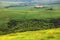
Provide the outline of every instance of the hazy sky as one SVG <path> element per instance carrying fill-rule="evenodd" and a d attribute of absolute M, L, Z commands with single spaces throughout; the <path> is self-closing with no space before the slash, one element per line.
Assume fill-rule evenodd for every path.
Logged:
<path fill-rule="evenodd" d="M 45 2 L 50 1 L 60 1 L 60 0 L 34 0 L 35 1 L 47 1 Z M 0 0 L 1 1 L 21 1 L 19 0 Z M 23 0 L 26 1 L 30 1 L 28 0 Z M 29 0 L 32 1 L 33 1 L 33 0 Z"/>
<path fill-rule="evenodd" d="M 52 2 L 60 2 L 60 0 L 0 0 L 0 1 L 4 1 L 15 2 L 27 2 L 25 1 L 32 2 L 30 1 L 35 2 L 45 2 L 43 3 Z"/>

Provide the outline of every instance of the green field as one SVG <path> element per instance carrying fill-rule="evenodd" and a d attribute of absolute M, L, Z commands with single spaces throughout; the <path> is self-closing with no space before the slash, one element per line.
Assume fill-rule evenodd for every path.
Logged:
<path fill-rule="evenodd" d="M 0 18 L 1 20 L 7 18 L 18 19 L 24 18 L 25 19 L 32 19 L 36 18 L 37 19 L 41 19 L 52 18 L 56 18 L 60 17 L 60 10 L 49 10 L 41 9 L 29 10 L 24 11 L 26 10 L 10 10 L 6 9 L 4 10 L 0 10 Z M 1 18 L 2 18 L 3 19 L 1 19 Z"/>
<path fill-rule="evenodd" d="M 9 25 L 7 23 L 10 22 L 11 20 L 14 20 L 14 21 L 21 21 L 21 20 L 23 21 L 23 20 L 26 20 L 27 22 L 22 22 L 25 23 L 25 24 L 23 24 L 21 23 L 22 25 L 26 26 L 27 25 L 27 23 L 30 25 L 31 24 L 32 25 L 33 23 L 32 24 L 30 23 L 30 24 L 28 23 L 29 20 L 32 20 L 32 19 L 34 20 L 35 19 L 39 20 L 40 23 L 40 20 L 44 20 L 42 21 L 43 24 L 40 24 L 43 25 L 44 24 L 44 25 L 48 24 L 49 27 L 49 24 L 48 23 L 49 23 L 49 20 L 51 20 L 51 19 L 54 20 L 55 19 L 55 20 L 60 18 L 60 10 L 32 9 L 32 10 L 29 10 L 29 9 L 28 10 L 9 10 L 9 9 L 2 9 L 0 10 L 0 26 L 1 28 L 0 29 L 2 30 L 3 27 L 5 26 L 6 27 L 8 28 L 9 25 L 11 24 L 11 25 L 14 25 L 14 23 L 12 24 L 12 22 Z M 20 23 L 18 24 L 15 22 L 17 25 L 16 27 L 18 26 L 20 26 Z M 39 23 L 36 23 L 40 25 Z M 3 29 L 5 30 L 6 28 Z M 33 29 L 34 27 L 32 28 Z M 45 21 L 47 21 L 45 22 Z M 39 26 L 39 27 L 41 27 Z M 28 20 L 28 21 L 27 21 Z M 48 23 L 47 23 L 48 22 Z M 59 23 L 58 23 L 59 24 Z M 25 24 L 26 24 L 26 25 Z M 8 25 L 8 26 L 7 26 Z M 33 25 L 34 26 L 34 25 Z M 37 25 L 36 25 L 37 26 Z M 52 26 L 51 26 L 52 27 Z"/>
<path fill-rule="evenodd" d="M 3 8 L 5 9 L 0 9 L 0 36 L 1 34 L 0 39 L 3 40 L 60 40 L 60 10 L 58 9 L 48 10 L 44 8 L 40 9 L 34 9 L 36 8 L 30 9 L 26 9 L 26 8 L 23 10 L 19 9 L 21 10 L 15 9 L 11 9 L 7 8 L 9 9 Z"/>

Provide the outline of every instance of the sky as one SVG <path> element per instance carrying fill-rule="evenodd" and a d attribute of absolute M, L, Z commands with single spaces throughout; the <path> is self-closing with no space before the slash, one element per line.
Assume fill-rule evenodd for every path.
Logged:
<path fill-rule="evenodd" d="M 46 4 L 51 3 L 60 3 L 60 0 L 0 0 L 0 4 L 2 4 L 4 6 L 14 4 L 25 3 L 29 3 L 30 1 L 30 3 L 34 2 L 37 3 L 35 2 L 42 3 L 48 3 Z"/>
<path fill-rule="evenodd" d="M 60 1 L 60 0 L 0 0 L 1 1 L 14 1 L 12 2 L 17 1 L 38 1 L 49 2 L 49 1 L 53 2 Z"/>
<path fill-rule="evenodd" d="M 0 2 L 35 2 L 46 3 L 60 3 L 60 0 L 0 0 Z"/>

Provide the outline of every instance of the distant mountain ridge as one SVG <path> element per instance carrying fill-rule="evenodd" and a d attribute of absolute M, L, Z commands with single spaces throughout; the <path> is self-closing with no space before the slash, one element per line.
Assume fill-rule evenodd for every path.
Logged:
<path fill-rule="evenodd" d="M 12 7 L 17 6 L 24 6 L 29 5 L 27 6 L 38 4 L 60 4 L 60 0 L 0 0 L 0 6 L 14 6 Z"/>
<path fill-rule="evenodd" d="M 44 3 L 60 3 L 60 0 L 0 0 L 0 1 L 9 2 L 27 2 L 25 3 L 30 2 L 30 3 L 33 2 L 34 3 L 35 2 L 39 3 L 37 2 Z"/>

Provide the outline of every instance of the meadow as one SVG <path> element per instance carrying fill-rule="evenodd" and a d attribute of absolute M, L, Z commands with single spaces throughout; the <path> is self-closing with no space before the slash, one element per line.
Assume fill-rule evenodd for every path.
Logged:
<path fill-rule="evenodd" d="M 10 33 L 12 31 L 12 32 L 15 32 L 16 29 L 18 31 L 20 30 L 20 31 L 30 31 L 31 30 L 32 31 L 41 29 L 58 28 L 60 26 L 59 23 L 60 23 L 59 19 L 60 20 L 60 10 L 56 10 L 54 9 L 54 10 L 46 10 L 46 9 L 35 9 L 34 8 L 30 10 L 29 8 L 28 10 L 9 10 L 9 9 L 2 9 L 0 10 L 0 29 L 3 33 L 6 34 L 6 31 L 7 33 Z M 54 23 L 54 22 L 56 22 Z M 55 20 L 55 21 L 54 21 Z M 7 31 L 8 31 L 8 32 Z M 2 34 L 2 33 L 1 34 Z"/>
<path fill-rule="evenodd" d="M 23 7 L 24 10 L 19 9 L 21 10 L 17 9 L 5 8 L 4 9 L 0 9 L 0 39 L 3 40 L 59 40 L 60 38 L 60 10 L 58 9 L 49 10 L 44 8 L 37 9 L 35 8 L 30 8 L 26 9 L 27 8 L 24 9 Z"/>

